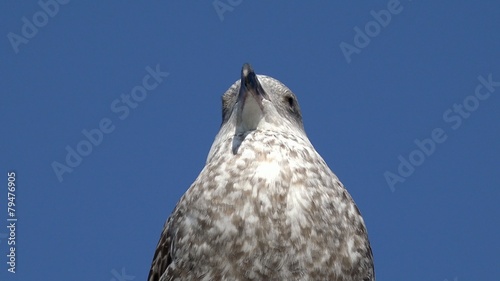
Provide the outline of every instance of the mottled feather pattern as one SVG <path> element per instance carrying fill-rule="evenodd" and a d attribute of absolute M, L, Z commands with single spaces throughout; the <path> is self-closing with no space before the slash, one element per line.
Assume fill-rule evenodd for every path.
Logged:
<path fill-rule="evenodd" d="M 349 194 L 308 140 L 302 128 L 302 120 L 283 122 L 279 121 L 281 115 L 294 114 L 292 108 L 273 116 L 262 115 L 266 124 L 281 122 L 278 129 L 259 123 L 254 129 L 241 133 L 234 133 L 237 125 L 227 125 L 234 123 L 235 105 L 241 98 L 236 96 L 242 83 L 236 82 L 223 97 L 223 124 L 209 154 L 206 165 L 197 178 L 178 203 L 166 224 L 155 254 L 149 280 L 316 280 L 351 281 L 374 280 L 373 259 L 363 218 Z M 257 76 L 264 85 L 262 89 L 271 92 L 269 99 L 272 103 L 291 92 L 284 85 L 269 77 Z M 269 112 L 264 105 L 263 113 Z"/>

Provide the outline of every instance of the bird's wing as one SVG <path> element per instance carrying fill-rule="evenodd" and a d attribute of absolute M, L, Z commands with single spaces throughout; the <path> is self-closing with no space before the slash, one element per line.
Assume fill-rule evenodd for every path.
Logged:
<path fill-rule="evenodd" d="M 161 277 L 164 273 L 169 265 L 172 261 L 171 250 L 171 243 L 172 238 L 169 230 L 169 226 L 171 218 L 171 216 L 165 224 L 159 241 L 154 255 L 151 267 L 148 278 L 148 281 L 159 281 Z"/>

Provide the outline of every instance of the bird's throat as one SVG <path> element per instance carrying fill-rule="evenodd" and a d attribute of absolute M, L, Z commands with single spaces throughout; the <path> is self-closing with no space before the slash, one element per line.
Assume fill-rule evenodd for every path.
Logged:
<path fill-rule="evenodd" d="M 242 105 L 238 110 L 237 122 L 236 131 L 237 134 L 246 132 L 254 130 L 258 128 L 259 124 L 263 118 L 264 114 L 263 109 L 259 103 L 252 94 L 248 94 L 244 101 Z"/>

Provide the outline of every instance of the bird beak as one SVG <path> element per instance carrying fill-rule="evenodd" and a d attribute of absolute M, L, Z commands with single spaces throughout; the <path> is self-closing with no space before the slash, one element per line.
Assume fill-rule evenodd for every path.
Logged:
<path fill-rule="evenodd" d="M 251 66 L 248 64 L 244 64 L 241 73 L 240 89 L 238 94 L 237 105 L 237 133 L 240 133 L 255 130 L 264 116 L 264 107 L 263 100 L 265 99 L 269 100 L 268 94 L 264 90 Z"/>
<path fill-rule="evenodd" d="M 262 87 L 254 71 L 251 66 L 247 63 L 245 63 L 242 68 L 241 75 L 241 81 L 240 88 L 237 101 L 239 106 L 240 112 L 243 112 L 244 107 L 247 102 L 249 97 L 252 97 L 262 112 L 264 108 L 262 103 L 263 99 L 268 99 L 267 94 Z"/>

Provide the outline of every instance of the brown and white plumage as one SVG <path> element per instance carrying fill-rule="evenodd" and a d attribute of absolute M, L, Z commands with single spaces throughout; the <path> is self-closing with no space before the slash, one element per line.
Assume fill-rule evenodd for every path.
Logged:
<path fill-rule="evenodd" d="M 231 86 L 223 96 L 223 122 L 210 151 L 205 166 L 197 178 L 180 200 L 165 225 L 154 256 L 148 281 L 193 280 L 295 280 L 375 281 L 372 253 L 365 225 L 358 209 L 349 194 L 309 141 L 303 128 L 301 112 L 295 95 L 282 83 L 270 77 L 255 74 L 249 64 L 244 64 L 241 79 Z"/>

